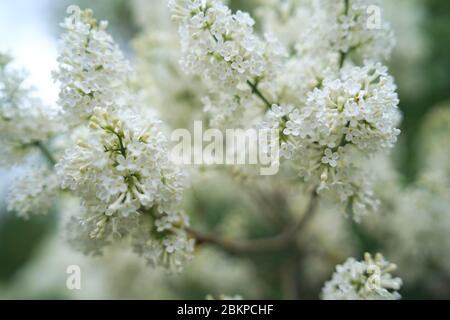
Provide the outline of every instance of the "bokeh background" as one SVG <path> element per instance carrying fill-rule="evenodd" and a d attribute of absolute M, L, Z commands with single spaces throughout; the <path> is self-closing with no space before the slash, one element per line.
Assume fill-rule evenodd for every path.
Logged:
<path fill-rule="evenodd" d="M 234 257 L 213 248 L 204 248 L 183 274 L 167 276 L 164 272 L 149 269 L 138 259 L 117 247 L 101 258 L 86 258 L 74 252 L 61 240 L 60 217 L 61 208 L 55 208 L 50 215 L 33 217 L 25 221 L 6 211 L 3 199 L 0 203 L 0 298 L 53 298 L 58 299 L 81 298 L 136 298 L 141 299 L 164 298 L 203 298 L 208 294 L 239 294 L 246 298 L 289 298 L 289 284 L 292 279 L 284 277 L 292 266 L 288 263 L 279 271 L 282 255 Z M 450 109 L 450 0 L 393 0 L 386 2 L 386 13 L 397 35 L 398 46 L 389 65 L 398 85 L 402 111 L 404 115 L 401 138 L 394 154 L 394 165 L 405 188 L 415 183 L 421 171 L 421 147 L 424 124 L 437 109 Z M 54 105 L 59 90 L 51 78 L 51 72 L 56 66 L 57 46 L 60 29 L 58 25 L 65 15 L 66 6 L 73 3 L 94 9 L 97 17 L 109 20 L 112 33 L 131 60 L 135 55 L 136 41 L 149 25 L 158 29 L 158 24 L 145 19 L 158 19 L 152 12 L 164 0 L 97 0 L 93 1 L 71 0 L 0 0 L 0 51 L 6 51 L 16 58 L 16 64 L 27 69 L 30 74 L 29 82 L 35 85 L 45 103 Z M 236 237 L 263 234 L 267 225 L 252 217 L 261 210 L 228 179 L 207 174 L 187 196 L 186 207 L 194 213 L 193 222 L 205 228 Z M 321 256 L 320 241 L 326 241 L 312 231 L 307 241 L 315 242 L 317 249 L 310 245 L 298 259 L 304 261 L 296 276 L 299 283 L 298 298 L 317 298 L 322 281 L 330 277 L 334 264 L 342 262 L 346 254 L 360 257 L 365 250 L 380 250 L 384 248 L 372 235 L 370 229 L 324 214 L 326 218 L 313 224 L 331 224 L 325 232 L 332 233 L 343 224 L 351 249 L 339 249 L 325 264 Z M 419 275 L 409 277 L 401 293 L 404 298 L 450 298 L 450 269 L 433 268 L 431 263 Z M 72 263 L 82 267 L 82 290 L 70 291 L 66 289 L 66 267 Z M 232 0 L 230 4 L 234 9 L 242 9 L 252 12 L 259 0 Z M 0 193 L 3 197 L 14 172 L 0 170 Z M 442 251 L 444 259 L 450 260 L 450 252 Z M 389 258 L 395 262 L 395 256 Z"/>

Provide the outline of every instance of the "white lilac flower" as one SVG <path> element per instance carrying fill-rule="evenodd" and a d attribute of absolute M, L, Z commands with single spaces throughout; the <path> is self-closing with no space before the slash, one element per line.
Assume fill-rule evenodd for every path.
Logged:
<path fill-rule="evenodd" d="M 285 49 L 272 34 L 267 33 L 262 38 L 256 34 L 253 29 L 255 22 L 248 13 L 240 11 L 234 13 L 225 5 L 218 0 L 173 0 L 169 3 L 174 19 L 178 22 L 183 56 L 181 62 L 185 70 L 191 74 L 201 76 L 205 85 L 209 90 L 209 97 L 204 99 L 205 111 L 210 114 L 213 125 L 219 126 L 226 125 L 241 125 L 246 110 L 252 109 L 267 110 L 271 104 L 267 101 L 261 101 L 255 94 L 258 90 L 262 90 L 272 98 L 276 92 L 276 84 L 273 80 L 280 71 L 282 60 L 286 53 Z"/>
<path fill-rule="evenodd" d="M 380 202 L 375 195 L 372 189 L 373 183 L 373 177 L 370 172 L 369 159 L 354 149 L 349 149 L 342 153 L 343 149 L 339 149 L 338 154 L 328 152 L 318 145 L 314 144 L 310 145 L 306 145 L 298 144 L 289 137 L 286 143 L 282 143 L 281 148 L 281 155 L 288 158 L 294 169 L 298 171 L 300 175 L 308 185 L 317 187 L 317 191 L 325 198 L 327 198 L 337 204 L 342 214 L 358 222 L 369 213 L 378 210 Z M 332 158 L 327 158 L 326 152 Z"/>
<path fill-rule="evenodd" d="M 315 89 L 322 87 L 324 79 L 328 79 L 339 76 L 339 69 L 338 56 L 333 54 L 326 55 L 324 54 L 313 54 L 309 55 L 293 56 L 286 60 L 276 79 L 278 95 L 283 97 L 283 103 L 292 104 L 299 107 L 303 106 L 306 102 L 309 93 Z"/>
<path fill-rule="evenodd" d="M 159 265 L 179 270 L 192 253 L 193 243 L 185 230 L 188 223 L 186 215 L 178 210 L 182 192 L 182 172 L 170 162 L 166 140 L 156 119 L 147 116 L 148 112 L 139 107 L 135 107 L 138 96 L 131 91 L 128 80 L 129 67 L 122 54 L 110 35 L 106 33 L 107 22 L 96 22 L 90 9 L 83 11 L 73 6 L 68 9 L 69 16 L 63 25 L 67 32 L 63 36 L 63 49 L 59 59 L 60 65 L 55 77 L 62 85 L 60 101 L 72 124 L 77 126 L 86 121 L 90 126 L 74 148 L 69 148 L 56 166 L 56 171 L 61 181 L 62 188 L 71 190 L 81 201 L 82 213 L 70 221 L 67 228 L 67 238 L 75 247 L 87 254 L 101 254 L 105 247 L 117 240 L 125 238 L 130 239 L 136 252 L 145 258 L 152 265 Z M 84 126 L 80 126 L 78 131 L 82 132 Z"/>
<path fill-rule="evenodd" d="M 202 98 L 203 110 L 211 116 L 210 125 L 216 127 L 225 127 L 231 125 L 240 126 L 244 124 L 245 118 L 243 117 L 246 107 L 254 103 L 251 94 L 250 89 L 246 91 L 242 91 L 239 95 L 231 96 L 225 93 L 218 93 L 212 96 L 206 96 Z"/>
<path fill-rule="evenodd" d="M 193 73 L 203 75 L 206 80 L 226 88 L 230 87 L 234 89 L 239 85 L 245 85 L 246 81 L 265 77 L 270 71 L 269 67 L 271 55 L 280 55 L 283 50 L 272 45 L 270 37 L 265 41 L 256 36 L 253 31 L 254 21 L 249 14 L 241 11 L 234 13 L 226 6 L 217 0 L 171 0 L 170 5 L 173 15 L 180 25 L 179 30 L 182 46 L 182 50 L 185 54 L 182 63 L 187 70 Z"/>
<path fill-rule="evenodd" d="M 381 254 L 377 254 L 374 259 L 370 254 L 366 253 L 363 261 L 358 261 L 353 258 L 349 258 L 344 264 L 336 266 L 336 271 L 333 275 L 331 280 L 326 282 L 322 290 L 322 298 L 326 300 L 394 300 L 402 298 L 398 292 L 402 284 L 401 278 L 394 278 L 390 273 L 396 270 L 397 266 L 385 260 Z"/>
<path fill-rule="evenodd" d="M 336 19 L 331 21 L 334 25 L 333 31 L 329 40 L 333 48 L 343 53 L 350 54 L 354 53 L 364 59 L 376 60 L 389 58 L 392 50 L 395 45 L 395 38 L 389 24 L 383 19 L 383 15 L 381 1 L 367 0 L 352 0 L 332 1 L 322 0 L 325 2 L 324 7 L 328 9 L 329 15 Z"/>
<path fill-rule="evenodd" d="M 0 162 L 3 165 L 10 165 L 22 161 L 24 156 L 34 149 L 38 143 L 45 142 L 59 130 L 56 119 L 58 113 L 54 109 L 47 107 L 35 96 L 33 88 L 27 85 L 26 80 L 26 72 L 13 68 L 11 64 L 12 60 L 8 55 L 0 53 L 0 142 L 2 145 L 2 155 Z"/>
<path fill-rule="evenodd" d="M 105 109 L 96 108 L 90 122 L 91 130 L 88 141 L 79 141 L 77 146 L 67 152 L 56 168 L 62 179 L 62 186 L 74 191 L 90 206 L 98 206 L 98 211 L 104 208 L 104 213 L 111 216 L 116 215 L 127 216 L 136 212 L 141 208 L 151 208 L 156 205 L 161 212 L 171 212 L 173 207 L 179 202 L 181 195 L 181 173 L 169 162 L 166 141 L 155 120 L 148 118 L 143 119 L 123 112 L 119 116 L 109 113 Z"/>
<path fill-rule="evenodd" d="M 366 63 L 363 67 L 355 67 L 347 66 L 342 69 L 340 77 L 325 79 L 320 89 L 316 89 L 310 93 L 303 108 L 294 108 L 284 123 L 282 150 L 287 150 L 281 154 L 292 159 L 304 179 L 317 186 L 319 191 L 334 190 L 347 209 L 357 221 L 370 208 L 378 208 L 377 203 L 370 188 L 370 181 L 364 163 L 366 159 L 384 151 L 389 151 L 393 146 L 400 131 L 397 127 L 401 118 L 398 106 L 399 101 L 396 92 L 396 87 L 391 76 L 387 72 L 387 68 L 379 64 Z"/>
<path fill-rule="evenodd" d="M 54 173 L 47 169 L 42 167 L 31 167 L 24 170 L 12 183 L 9 189 L 7 200 L 7 208 L 9 211 L 13 211 L 20 217 L 27 219 L 30 215 L 47 214 L 50 209 L 55 202 L 56 197 L 58 193 L 59 188 L 57 179 Z"/>
<path fill-rule="evenodd" d="M 387 68 L 379 64 L 366 63 L 363 67 L 349 67 L 344 69 L 341 76 L 336 79 L 325 79 L 321 89 L 316 89 L 310 93 L 304 108 L 294 111 L 290 116 L 285 133 L 320 145 L 327 149 L 337 150 L 341 147 L 351 144 L 363 152 L 371 154 L 384 149 L 390 149 L 395 143 L 400 132 L 397 128 L 400 118 L 400 113 L 398 107 L 399 102 L 393 78 L 387 74 Z"/>
<path fill-rule="evenodd" d="M 112 234 L 112 224 L 106 224 L 101 215 L 96 216 L 84 216 L 80 217 L 76 216 L 71 216 L 69 221 L 66 223 L 64 231 L 64 236 L 68 244 L 77 251 L 89 256 L 97 256 L 102 255 L 104 248 L 111 245 L 111 238 L 104 235 Z"/>
<path fill-rule="evenodd" d="M 56 167 L 57 172 L 62 182 L 62 187 L 72 190 L 81 200 L 86 213 L 81 219 L 81 223 L 78 229 L 88 235 L 94 241 L 106 244 L 105 240 L 115 236 L 122 237 L 129 234 L 133 238 L 142 239 L 141 233 L 147 235 L 147 240 L 140 245 L 139 253 L 144 256 L 150 255 L 162 259 L 160 264 L 169 266 L 166 260 L 172 261 L 171 267 L 180 267 L 180 251 L 190 250 L 190 241 L 183 227 L 187 225 L 187 220 L 184 214 L 176 210 L 181 200 L 182 186 L 182 174 L 169 160 L 165 137 L 160 130 L 158 122 L 148 117 L 140 117 L 130 112 L 112 113 L 100 108 L 95 108 L 90 123 L 89 140 L 79 141 L 75 148 L 68 150 Z M 72 229 L 76 226 L 72 221 Z M 146 245 L 149 241 L 153 245 Z M 151 258 L 151 264 L 155 264 Z"/>
<path fill-rule="evenodd" d="M 160 266 L 165 268 L 170 271 L 179 271 L 183 268 L 184 264 L 192 259 L 195 242 L 183 229 L 172 226 L 170 230 L 164 231 L 159 234 L 157 230 L 154 222 L 144 216 L 140 216 L 137 227 L 131 234 L 131 242 L 134 252 L 143 257 L 151 267 L 155 267 Z M 181 226 L 188 223 L 184 220 L 176 223 Z M 183 216 L 180 218 L 184 219 L 187 217 Z"/>
<path fill-rule="evenodd" d="M 293 54 L 299 54 L 300 56 L 311 55 L 314 53 L 324 53 L 330 49 L 326 39 L 328 38 L 330 31 L 332 25 L 325 5 L 319 1 L 301 0 L 286 0 L 281 2 L 277 0 L 262 0 L 263 4 L 258 8 L 256 13 L 260 18 L 264 32 L 272 33 L 276 34 L 279 39 L 289 50 Z M 291 31 L 296 29 L 296 33 Z"/>
<path fill-rule="evenodd" d="M 123 87 L 126 82 L 130 68 L 118 46 L 107 32 L 107 21 L 98 22 L 93 16 L 93 12 L 89 9 L 81 11 L 77 6 L 70 6 L 67 11 L 70 14 L 61 25 L 65 31 L 62 37 L 61 51 L 58 58 L 59 68 L 54 73 L 54 77 L 59 83 L 61 88 L 59 102 L 67 116 L 67 120 L 76 125 L 89 118 L 93 111 L 94 107 L 102 107 L 108 109 L 114 109 L 126 98 Z"/>
<path fill-rule="evenodd" d="M 272 150 L 271 146 L 278 144 L 280 148 L 281 156 L 285 158 L 291 158 L 290 152 L 293 150 L 289 148 L 293 145 L 286 142 L 287 136 L 283 132 L 285 128 L 286 122 L 290 113 L 295 108 L 291 105 L 280 105 L 274 104 L 265 114 L 262 120 L 256 123 L 256 128 L 263 130 L 270 130 L 271 138 L 264 143 L 260 140 L 260 145 L 261 151 L 265 152 L 268 155 L 270 155 Z M 275 137 L 272 133 L 275 129 L 278 133 Z"/>
<path fill-rule="evenodd" d="M 334 1 L 324 0 L 311 1 L 299 0 L 286 0 L 281 4 L 275 0 L 265 0 L 265 4 L 258 11 L 258 15 L 262 18 L 264 32 L 274 32 L 286 46 L 303 57 L 317 55 L 326 57 L 329 53 L 351 55 L 356 58 L 361 59 L 379 60 L 388 58 L 395 44 L 395 38 L 389 24 L 385 21 L 380 0 L 338 0 Z M 291 32 L 294 28 L 298 32 Z"/>

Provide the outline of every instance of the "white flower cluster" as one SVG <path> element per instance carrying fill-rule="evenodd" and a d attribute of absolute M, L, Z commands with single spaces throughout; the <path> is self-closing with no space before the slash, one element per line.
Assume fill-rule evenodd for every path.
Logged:
<path fill-rule="evenodd" d="M 280 53 L 272 50 L 270 38 L 263 40 L 256 36 L 253 32 L 254 21 L 249 14 L 241 11 L 234 13 L 226 6 L 217 0 L 171 0 L 170 4 L 174 17 L 180 24 L 179 32 L 181 36 L 182 49 L 185 54 L 182 63 L 187 70 L 193 73 L 202 74 L 207 81 L 211 81 L 213 85 L 220 85 L 226 89 L 230 88 L 234 89 L 239 85 L 245 84 L 248 80 L 262 78 L 271 72 L 269 66 L 271 56 Z"/>
<path fill-rule="evenodd" d="M 20 217 L 27 219 L 30 214 L 46 214 L 54 203 L 59 190 L 58 181 L 54 173 L 44 167 L 33 167 L 29 168 L 26 168 L 22 174 L 15 178 L 9 189 L 7 197 L 7 208 L 9 211 L 13 211 Z"/>
<path fill-rule="evenodd" d="M 365 0 L 346 0 L 342 1 L 325 1 L 328 5 L 327 12 L 329 17 L 337 14 L 334 26 L 335 32 L 329 33 L 333 36 L 329 40 L 332 47 L 340 52 L 347 53 L 353 53 L 353 52 L 364 59 L 373 59 L 388 58 L 395 44 L 395 39 L 389 24 L 382 20 L 381 1 Z"/>
<path fill-rule="evenodd" d="M 158 121 L 150 116 L 142 107 L 135 107 L 137 98 L 127 84 L 129 67 L 118 47 L 106 30 L 106 22 L 97 23 L 91 10 L 82 11 L 77 7 L 68 7 L 69 16 L 63 25 L 66 31 L 63 37 L 63 46 L 56 78 L 65 86 L 61 89 L 60 102 L 69 117 L 80 128 L 76 131 L 80 136 L 76 146 L 68 150 L 55 167 L 63 188 L 71 190 L 81 199 L 82 215 L 71 219 L 68 226 L 68 237 L 73 246 L 87 254 L 101 254 L 104 248 L 119 238 L 126 238 L 137 253 L 154 266 L 158 265 L 179 270 L 185 261 L 190 259 L 195 241 L 189 238 L 185 228 L 188 224 L 187 217 L 178 210 L 183 190 L 181 171 L 170 162 L 167 143 Z M 89 129 L 83 127 L 88 122 Z"/>
<path fill-rule="evenodd" d="M 276 33 L 281 41 L 289 48 L 302 56 L 307 55 L 308 59 L 315 55 L 328 57 L 332 54 L 346 54 L 352 55 L 361 60 L 376 60 L 389 58 L 396 41 L 390 26 L 385 20 L 382 9 L 382 0 L 339 0 L 335 1 L 321 0 L 310 1 L 306 0 L 287 0 L 280 3 L 276 0 L 265 0 L 265 5 L 258 9 L 258 14 L 262 18 L 264 31 Z"/>
<path fill-rule="evenodd" d="M 380 152 L 392 148 L 400 132 L 397 128 L 400 118 L 396 89 L 392 77 L 387 74 L 387 69 L 380 64 L 367 63 L 362 67 L 344 67 L 340 77 L 335 79 L 326 79 L 320 89 L 316 89 L 309 94 L 305 106 L 286 115 L 285 127 L 283 131 L 284 141 L 282 145 L 283 155 L 294 159 L 303 177 L 312 183 L 319 186 L 319 190 L 330 189 L 336 189 L 341 200 L 351 205 L 352 212 L 356 221 L 369 209 L 378 207 L 371 194 L 369 179 L 358 173 L 363 169 L 357 160 L 373 156 Z"/>
<path fill-rule="evenodd" d="M 232 13 L 230 9 L 218 0 L 171 0 L 169 4 L 174 18 L 178 22 L 182 51 L 184 55 L 181 62 L 187 72 L 197 75 L 201 75 L 210 92 L 211 96 L 204 99 L 205 111 L 211 115 L 213 124 L 218 125 L 228 122 L 238 122 L 242 112 L 254 105 L 251 93 L 259 87 L 270 86 L 270 81 L 279 69 L 280 61 L 285 54 L 284 48 L 275 37 L 267 33 L 262 39 L 254 33 L 253 28 L 255 22 L 248 13 L 240 11 Z"/>
<path fill-rule="evenodd" d="M 27 85 L 25 72 L 16 69 L 11 66 L 12 60 L 8 55 L 0 53 L 0 142 L 2 146 L 2 156 L 0 159 L 1 165 L 11 165 L 22 161 L 24 156 L 36 148 L 37 143 L 44 142 L 48 140 L 54 133 L 58 131 L 56 118 L 57 113 L 53 110 L 44 106 L 42 102 L 33 95 L 33 88 Z"/>
<path fill-rule="evenodd" d="M 183 251 L 187 255 L 193 250 L 193 244 L 183 229 L 187 224 L 186 216 L 176 210 L 181 199 L 182 187 L 181 172 L 169 162 L 166 141 L 156 121 L 148 118 L 140 118 L 130 113 L 123 112 L 118 115 L 108 113 L 105 109 L 95 108 L 90 121 L 90 131 L 86 140 L 80 140 L 75 148 L 68 150 L 56 167 L 57 172 L 61 179 L 63 188 L 67 188 L 75 192 L 80 198 L 86 214 L 83 219 L 84 235 L 88 234 L 93 240 L 100 239 L 99 243 L 105 244 L 104 240 L 115 236 L 130 235 L 137 243 L 139 253 L 145 256 L 153 266 L 157 261 L 178 268 L 182 262 L 179 257 Z M 162 260 L 164 254 L 168 255 Z"/>
<path fill-rule="evenodd" d="M 343 69 L 340 77 L 336 79 L 326 79 L 320 89 L 316 89 L 309 94 L 304 108 L 294 110 L 289 116 L 290 120 L 286 124 L 285 134 L 291 136 L 298 137 L 310 144 L 316 143 L 325 147 L 323 163 L 328 164 L 332 167 L 336 167 L 339 156 L 346 145 L 350 144 L 367 154 L 372 154 L 384 149 L 390 149 L 394 144 L 400 131 L 395 127 L 399 124 L 398 98 L 395 85 L 392 77 L 388 75 L 387 68 L 379 64 L 368 63 L 362 67 L 351 67 Z"/>
<path fill-rule="evenodd" d="M 366 0 L 318 1 L 290 0 L 282 3 L 270 1 L 258 11 L 265 22 L 263 28 L 266 33 L 273 33 L 280 37 L 284 45 L 275 40 L 266 42 L 253 35 L 253 20 L 241 12 L 234 14 L 225 6 L 217 1 L 172 1 L 171 5 L 175 16 L 180 22 L 181 45 L 188 58 L 184 64 L 191 72 L 205 75 L 206 82 L 216 87 L 217 94 L 203 99 L 205 110 L 214 115 L 215 123 L 234 125 L 236 117 L 247 125 L 279 129 L 282 155 L 298 168 L 301 176 L 320 191 L 329 190 L 339 198 L 349 213 L 357 220 L 368 212 L 379 206 L 371 190 L 370 181 L 364 171 L 367 158 L 392 148 L 400 132 L 397 128 L 401 117 L 398 108 L 399 102 L 393 78 L 388 73 L 387 68 L 377 61 L 389 55 L 394 43 L 392 32 L 387 23 L 382 21 L 381 8 Z M 255 99 L 266 106 L 261 122 L 261 107 L 258 115 L 249 111 L 249 106 L 256 106 Z M 248 62 L 249 68 L 238 68 L 234 61 L 239 58 Z M 267 47 L 274 49 L 270 55 L 263 48 L 265 43 L 278 43 Z M 238 84 L 242 91 L 228 90 L 231 84 Z M 290 56 L 282 56 L 285 45 L 289 50 Z M 249 43 L 256 43 L 249 52 Z M 260 52 L 263 58 L 254 58 Z M 300 32 L 291 32 L 294 27 Z"/>
<path fill-rule="evenodd" d="M 276 80 L 279 94 L 283 96 L 283 103 L 293 103 L 298 106 L 304 103 L 304 99 L 310 91 L 321 86 L 325 79 L 336 77 L 339 72 L 339 68 L 346 62 L 379 61 L 389 57 L 395 43 L 393 32 L 384 18 L 380 1 L 356 0 L 340 0 L 336 1 L 318 0 L 286 0 L 281 3 L 276 0 L 264 0 L 264 5 L 258 8 L 257 13 L 262 22 L 264 31 L 276 34 L 279 40 L 289 49 L 290 55 L 282 67 L 282 71 L 278 72 L 279 76 Z"/>
<path fill-rule="evenodd" d="M 322 291 L 322 298 L 325 300 L 393 300 L 400 299 L 401 295 L 397 292 L 400 288 L 403 281 L 399 278 L 394 278 L 390 273 L 398 268 L 393 264 L 385 260 L 381 254 L 377 254 L 374 259 L 370 254 L 366 253 L 363 261 L 358 261 L 353 258 L 349 258 L 345 263 L 336 267 L 336 271 L 333 275 L 330 281 L 326 282 Z"/>
<path fill-rule="evenodd" d="M 116 214 L 126 217 L 136 212 L 141 208 L 151 208 L 157 204 L 161 212 L 171 212 L 180 199 L 182 190 L 180 180 L 180 173 L 169 162 L 165 138 L 158 127 L 158 123 L 148 118 L 139 118 L 132 114 L 122 113 L 118 116 L 109 113 L 104 109 L 96 108 L 90 122 L 91 131 L 88 140 L 78 142 L 78 146 L 73 149 L 69 150 L 56 167 L 62 178 L 62 187 L 76 191 L 85 202 L 86 206 L 111 216 Z"/>
<path fill-rule="evenodd" d="M 66 114 L 67 120 L 73 125 L 77 125 L 88 118 L 92 114 L 94 107 L 101 107 L 107 109 L 113 109 L 125 101 L 124 87 L 131 68 L 111 36 L 106 32 L 107 22 L 103 21 L 98 22 L 93 16 L 93 12 L 89 9 L 81 11 L 77 6 L 70 6 L 67 11 L 70 15 L 61 25 L 65 32 L 62 37 L 61 51 L 58 58 L 59 68 L 54 73 L 55 80 L 59 81 L 61 88 L 59 102 Z"/>

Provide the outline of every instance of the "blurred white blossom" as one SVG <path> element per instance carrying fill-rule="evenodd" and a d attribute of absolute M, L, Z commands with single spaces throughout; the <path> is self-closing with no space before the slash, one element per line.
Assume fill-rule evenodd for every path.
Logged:
<path fill-rule="evenodd" d="M 59 189 L 57 177 L 55 175 L 52 171 L 44 167 L 31 167 L 25 169 L 19 176 L 15 177 L 9 189 L 7 197 L 7 206 L 8 210 L 16 212 L 17 215 L 24 218 L 28 218 L 30 214 L 46 214 L 55 202 Z"/>
<path fill-rule="evenodd" d="M 363 261 L 358 261 L 353 258 L 349 258 L 344 264 L 336 266 L 336 271 L 333 275 L 331 280 L 325 283 L 322 293 L 322 298 L 326 300 L 393 300 L 400 299 L 400 294 L 398 293 L 403 281 L 399 278 L 394 278 L 390 273 L 396 269 L 395 265 L 385 260 L 381 254 L 377 254 L 374 259 L 370 254 L 366 253 Z"/>
<path fill-rule="evenodd" d="M 31 152 L 36 151 L 39 144 L 47 142 L 52 136 L 60 131 L 60 126 L 58 122 L 58 113 L 56 109 L 45 106 L 39 98 L 37 98 L 33 88 L 27 84 L 27 75 L 25 71 L 17 69 L 12 66 L 12 58 L 6 54 L 0 53 L 0 142 L 2 145 L 2 156 L 0 159 L 0 164 L 10 166 L 14 164 L 18 164 L 23 162 L 25 156 Z"/>
<path fill-rule="evenodd" d="M 185 261 L 190 259 L 194 242 L 184 229 L 188 224 L 187 218 L 179 209 L 183 188 L 181 171 L 169 161 L 168 147 L 159 122 L 142 107 L 128 83 L 129 66 L 118 47 L 106 31 L 106 22 L 97 23 L 91 10 L 82 11 L 77 7 L 68 7 L 69 16 L 62 26 L 67 30 L 64 36 L 59 69 L 55 75 L 64 85 L 61 91 L 61 104 L 75 125 L 89 124 L 89 128 L 80 135 L 75 147 L 69 148 L 56 166 L 56 171 L 61 181 L 61 187 L 72 191 L 81 199 L 82 213 L 72 218 L 68 225 L 67 237 L 74 247 L 88 254 L 101 254 L 104 247 L 121 238 L 127 238 L 136 253 L 144 257 L 151 266 L 161 265 L 172 270 L 181 270 Z"/>
<path fill-rule="evenodd" d="M 263 27 L 266 32 L 272 32 L 277 34 L 286 46 L 300 55 L 309 57 L 315 54 L 325 56 L 340 54 L 352 55 L 359 59 L 379 60 L 389 58 L 396 41 L 390 26 L 386 20 L 382 8 L 382 0 L 340 0 L 336 1 L 320 0 L 288 0 L 280 2 L 276 0 L 262 0 L 264 5 L 258 8 L 258 14 L 263 22 Z"/>
<path fill-rule="evenodd" d="M 96 106 L 111 110 L 125 102 L 127 97 L 124 93 L 126 81 L 130 71 L 130 67 L 116 43 L 106 30 L 108 25 L 106 21 L 96 21 L 91 10 L 82 10 L 74 5 L 67 9 L 69 15 L 61 25 L 64 30 L 62 37 L 60 53 L 58 58 L 59 68 L 54 73 L 54 77 L 59 83 L 61 88 L 59 98 L 59 104 L 63 109 L 66 115 L 66 119 L 71 125 L 76 125 L 89 118 Z"/>

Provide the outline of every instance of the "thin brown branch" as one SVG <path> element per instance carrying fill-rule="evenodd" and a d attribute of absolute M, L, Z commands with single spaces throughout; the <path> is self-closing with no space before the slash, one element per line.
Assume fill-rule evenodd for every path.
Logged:
<path fill-rule="evenodd" d="M 296 235 L 306 226 L 308 221 L 310 220 L 317 208 L 317 194 L 314 190 L 311 195 L 311 198 L 305 212 L 300 220 L 284 229 L 280 234 L 272 237 L 249 240 L 234 240 L 221 238 L 210 234 L 205 234 L 189 228 L 186 229 L 189 234 L 196 239 L 198 244 L 208 244 L 216 246 L 232 254 L 242 254 L 282 250 L 289 246 L 295 238 Z"/>

